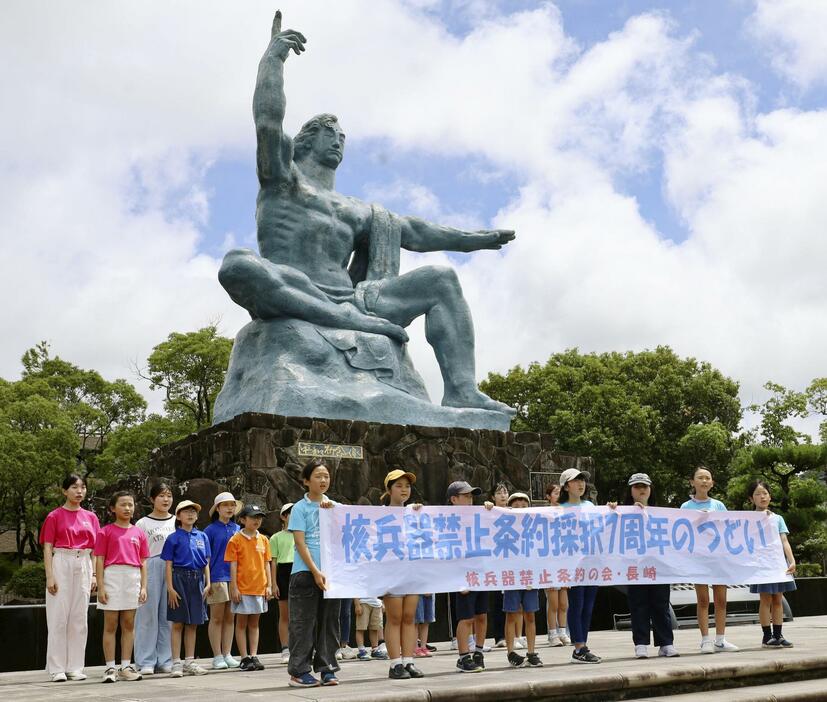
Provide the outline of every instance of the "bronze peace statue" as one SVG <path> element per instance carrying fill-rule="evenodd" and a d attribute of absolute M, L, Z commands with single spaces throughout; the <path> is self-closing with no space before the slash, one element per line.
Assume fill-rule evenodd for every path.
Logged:
<path fill-rule="evenodd" d="M 336 170 L 343 158 L 346 137 L 335 115 L 323 114 L 310 119 L 293 139 L 284 132 L 284 65 L 291 51 L 298 55 L 305 51 L 306 38 L 298 31 L 280 29 L 281 18 L 277 12 L 270 42 L 259 65 L 253 103 L 257 140 L 257 173 L 260 185 L 255 212 L 260 255 L 248 249 L 233 249 L 225 255 L 218 278 L 233 300 L 247 310 L 253 319 L 237 335 L 224 386 L 215 404 L 214 420 L 217 424 L 243 412 L 468 428 L 508 429 L 514 410 L 479 391 L 475 381 L 474 334 L 472 318 L 455 271 L 451 267 L 427 266 L 399 275 L 400 250 L 465 252 L 500 248 L 514 238 L 513 230 L 490 230 L 467 232 L 392 213 L 334 190 Z M 407 353 L 405 327 L 424 314 L 426 337 L 433 348 L 445 383 L 441 407 L 432 403 Z"/>

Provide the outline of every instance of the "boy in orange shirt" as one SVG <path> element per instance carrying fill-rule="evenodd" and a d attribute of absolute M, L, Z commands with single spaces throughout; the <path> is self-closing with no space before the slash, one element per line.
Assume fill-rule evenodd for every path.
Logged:
<path fill-rule="evenodd" d="M 243 671 L 263 670 L 264 666 L 256 656 L 259 638 L 259 619 L 261 614 L 267 611 L 267 600 L 271 597 L 272 587 L 270 572 L 271 553 L 268 539 L 258 532 L 265 512 L 255 505 L 246 505 L 237 517 L 243 528 L 232 536 L 227 544 L 224 559 L 230 563 L 230 592 L 232 612 L 237 615 L 235 628 L 236 640 L 242 659 L 239 668 Z"/>

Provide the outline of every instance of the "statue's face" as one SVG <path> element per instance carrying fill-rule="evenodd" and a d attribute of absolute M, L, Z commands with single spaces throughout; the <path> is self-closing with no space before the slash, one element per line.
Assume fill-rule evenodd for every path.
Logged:
<path fill-rule="evenodd" d="M 345 140 L 345 135 L 336 123 L 335 124 L 331 127 L 324 127 L 318 131 L 314 138 L 311 152 L 314 159 L 323 165 L 333 169 L 337 168 L 342 160 Z"/>

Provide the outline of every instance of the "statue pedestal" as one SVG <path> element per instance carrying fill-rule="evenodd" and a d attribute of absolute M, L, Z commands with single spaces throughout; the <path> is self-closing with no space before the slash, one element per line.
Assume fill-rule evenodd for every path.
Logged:
<path fill-rule="evenodd" d="M 411 499 L 429 504 L 444 504 L 446 488 L 451 481 L 462 479 L 482 488 L 486 495 L 501 481 L 542 501 L 546 482 L 558 479 L 561 470 L 574 467 L 594 474 L 593 459 L 555 452 L 550 434 L 389 424 L 350 420 L 325 419 L 246 413 L 153 451 L 153 475 L 172 481 L 175 491 L 203 505 L 199 526 L 208 520 L 207 511 L 217 493 L 229 489 L 237 498 L 260 505 L 267 513 L 262 529 L 269 533 L 279 528 L 278 511 L 283 503 L 300 500 L 305 492 L 300 479 L 301 468 L 312 455 L 325 453 L 332 471 L 331 498 L 345 503 L 378 504 L 384 477 L 391 468 L 400 466 L 418 476 Z"/>

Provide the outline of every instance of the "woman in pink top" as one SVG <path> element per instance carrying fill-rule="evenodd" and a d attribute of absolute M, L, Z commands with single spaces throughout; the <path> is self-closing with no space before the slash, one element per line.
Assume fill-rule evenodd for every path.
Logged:
<path fill-rule="evenodd" d="M 110 497 L 108 508 L 115 518 L 115 522 L 104 527 L 99 533 L 95 548 L 98 589 L 98 609 L 104 610 L 103 650 L 106 666 L 103 683 L 141 680 L 142 676 L 131 663 L 134 635 L 134 621 L 137 608 L 146 601 L 147 561 L 149 554 L 149 547 L 145 532 L 131 523 L 135 507 L 133 493 L 119 490 Z M 116 670 L 115 651 L 116 635 L 119 623 L 121 630 L 121 667 Z"/>
<path fill-rule="evenodd" d="M 88 628 L 87 621 L 90 592 L 96 588 L 93 550 L 100 527 L 96 514 L 80 507 L 88 489 L 83 478 L 73 473 L 61 483 L 66 503 L 48 514 L 40 531 L 39 538 L 43 548 L 47 587 L 46 600 L 46 612 L 48 633 L 47 646 L 47 669 L 53 682 L 86 679 L 83 670 Z"/>

